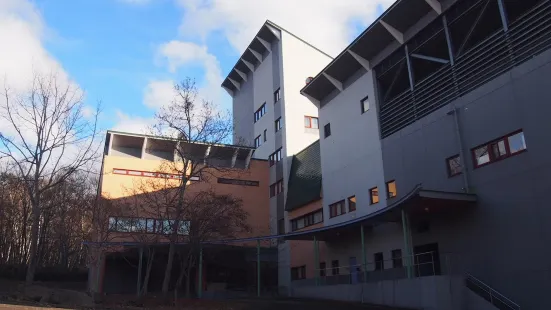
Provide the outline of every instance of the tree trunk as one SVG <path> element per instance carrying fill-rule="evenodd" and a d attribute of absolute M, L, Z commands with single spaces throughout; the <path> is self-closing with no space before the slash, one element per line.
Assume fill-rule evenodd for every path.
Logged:
<path fill-rule="evenodd" d="M 37 260 L 37 255 L 38 235 L 39 229 L 40 215 L 39 208 L 37 204 L 33 204 L 32 209 L 32 216 L 31 239 L 31 243 L 29 253 L 29 261 L 26 276 L 26 284 L 29 285 L 34 281 L 34 277 L 36 268 Z"/>
<path fill-rule="evenodd" d="M 174 258 L 175 250 L 175 245 L 173 241 L 171 241 L 169 245 L 168 259 L 167 264 L 165 270 L 164 278 L 162 287 L 162 291 L 163 297 L 167 298 L 168 296 L 169 285 L 171 276 L 173 262 Z"/>
<path fill-rule="evenodd" d="M 149 251 L 150 253 L 147 264 L 145 277 L 143 282 L 141 295 L 143 296 L 147 295 L 148 291 L 148 285 L 152 267 L 154 261 L 155 253 L 155 249 L 153 249 Z"/>

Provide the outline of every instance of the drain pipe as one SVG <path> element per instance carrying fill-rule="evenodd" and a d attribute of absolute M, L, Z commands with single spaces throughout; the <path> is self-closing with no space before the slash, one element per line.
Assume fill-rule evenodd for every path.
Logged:
<path fill-rule="evenodd" d="M 454 109 L 446 114 L 451 115 L 453 114 L 455 125 L 456 138 L 458 142 L 459 150 L 460 161 L 462 168 L 463 185 L 464 187 L 463 189 L 465 193 L 470 193 L 470 188 L 468 178 L 468 171 L 466 163 L 466 159 L 464 149 L 462 138 L 459 121 L 458 117 L 459 109 L 456 108 L 455 104 L 452 104 L 452 109 Z"/>

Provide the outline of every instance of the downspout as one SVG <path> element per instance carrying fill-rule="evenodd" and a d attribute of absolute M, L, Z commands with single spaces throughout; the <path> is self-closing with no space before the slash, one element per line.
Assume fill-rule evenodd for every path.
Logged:
<path fill-rule="evenodd" d="M 462 168 L 463 185 L 463 189 L 465 193 L 470 193 L 470 188 L 468 180 L 468 171 L 465 158 L 465 153 L 462 138 L 459 121 L 458 116 L 459 109 L 456 108 L 455 104 L 452 103 L 452 111 L 448 112 L 448 115 L 453 114 L 455 126 L 456 138 L 458 142 L 460 161 Z"/>

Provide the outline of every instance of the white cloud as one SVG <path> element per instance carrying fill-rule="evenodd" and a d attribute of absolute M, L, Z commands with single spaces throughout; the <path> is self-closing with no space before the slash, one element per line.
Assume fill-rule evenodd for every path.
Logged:
<path fill-rule="evenodd" d="M 221 90 L 220 85 L 222 82 L 222 74 L 219 61 L 213 54 L 209 53 L 208 48 L 204 45 L 200 45 L 190 42 L 173 40 L 159 46 L 157 53 L 157 59 L 166 63 L 170 72 L 175 73 L 179 68 L 183 67 L 200 66 L 204 71 L 203 81 L 198 81 L 200 88 L 199 92 L 202 97 L 215 102 L 219 101 L 221 97 Z"/>
<path fill-rule="evenodd" d="M 117 121 L 116 119 L 116 124 L 112 129 L 116 131 L 128 132 L 133 133 L 142 134 L 146 134 L 150 131 L 151 127 L 155 123 L 153 118 L 148 118 L 133 116 L 126 114 L 119 110 L 117 110 L 116 113 Z"/>
<path fill-rule="evenodd" d="M 309 42 L 324 51 L 332 55 L 338 54 L 353 38 L 355 24 L 366 26 L 378 16 L 378 7 L 386 8 L 395 0 L 348 0 L 344 1 L 326 0 L 265 0 L 261 1 L 255 0 L 178 0 L 179 5 L 184 9 L 184 14 L 180 28 L 180 33 L 187 38 L 199 37 L 204 40 L 210 35 L 217 32 L 222 33 L 238 52 L 242 52 L 250 42 L 266 19 L 268 19 Z"/>
<path fill-rule="evenodd" d="M 174 98 L 175 91 L 174 90 L 174 80 L 154 80 L 149 82 L 145 89 L 144 94 L 144 103 L 147 107 L 155 109 L 159 108 L 168 104 L 172 102 Z"/>

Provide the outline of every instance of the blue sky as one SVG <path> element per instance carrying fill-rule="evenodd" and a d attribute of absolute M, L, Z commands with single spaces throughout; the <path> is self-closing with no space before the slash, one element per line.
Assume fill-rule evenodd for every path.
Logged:
<path fill-rule="evenodd" d="M 230 109 L 230 97 L 218 86 L 264 21 L 268 18 L 332 55 L 336 55 L 343 48 L 390 4 L 392 0 L 349 0 L 344 3 L 326 0 L 230 0 L 76 0 L 72 1 L 36 0 L 1 0 L 0 6 L 0 36 L 8 37 L 8 51 L 0 51 L 0 73 L 11 81 L 23 83 L 30 75 L 25 73 L 29 66 L 17 64 L 31 63 L 61 71 L 86 92 L 86 104 L 91 106 L 101 99 L 103 110 L 101 128 L 140 132 L 150 123 L 155 110 L 169 101 L 171 84 L 187 76 L 196 78 L 203 96 L 218 103 L 222 109 Z"/>

